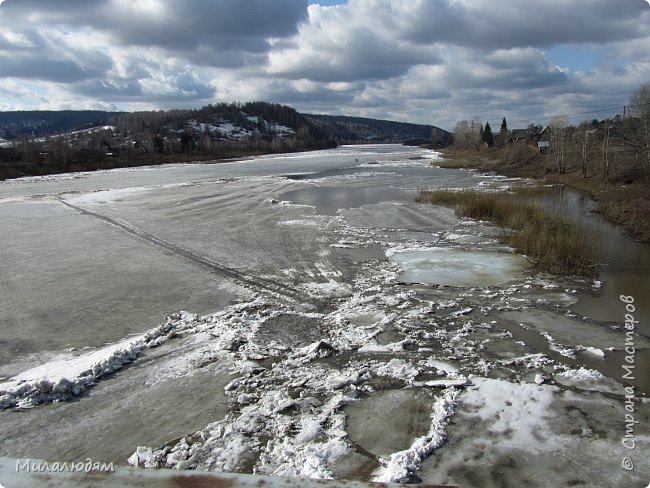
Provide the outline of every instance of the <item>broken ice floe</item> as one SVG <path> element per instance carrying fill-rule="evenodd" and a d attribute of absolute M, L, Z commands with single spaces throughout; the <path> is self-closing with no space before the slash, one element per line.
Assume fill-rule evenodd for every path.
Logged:
<path fill-rule="evenodd" d="M 424 436 L 417 438 L 408 449 L 392 454 L 387 458 L 381 459 L 382 465 L 373 476 L 373 482 L 410 482 L 415 473 L 421 466 L 422 461 L 436 449 L 443 445 L 446 439 L 446 426 L 453 413 L 458 391 L 452 387 L 444 391 L 438 399 L 434 402 L 431 417 L 431 427 L 429 432 Z"/>
<path fill-rule="evenodd" d="M 378 160 L 374 162 L 363 163 L 357 166 L 363 168 L 388 167 L 426 167 L 431 166 L 431 160 L 423 159 L 419 160 Z"/>
<path fill-rule="evenodd" d="M 0 384 L 0 409 L 14 407 L 25 408 L 48 402 L 64 400 L 70 397 L 79 395 L 90 388 L 100 379 L 120 369 L 126 364 L 133 361 L 147 348 L 156 347 L 169 340 L 187 334 L 206 332 L 213 337 L 208 348 L 216 354 L 222 350 L 229 350 L 240 345 L 245 345 L 261 321 L 271 316 L 282 312 L 282 306 L 267 307 L 264 301 L 259 299 L 252 302 L 232 306 L 221 312 L 202 317 L 184 312 L 169 315 L 164 323 L 140 335 L 91 352 L 50 362 L 22 373 Z M 207 351 L 200 351 L 205 357 Z"/>
<path fill-rule="evenodd" d="M 178 332 L 177 325 L 195 317 L 184 313 L 169 316 L 166 322 L 140 335 L 94 351 L 49 362 L 21 373 L 7 381 L 0 383 L 0 410 L 11 407 L 26 408 L 43 403 L 62 400 L 79 395 L 94 385 L 96 381 L 120 369 L 126 364 L 134 360 L 144 348 L 156 346 L 167 340 L 174 329 Z"/>
<path fill-rule="evenodd" d="M 478 345 L 470 335 L 493 326 L 487 323 L 475 323 L 468 317 L 475 308 L 463 305 L 465 299 L 461 297 L 416 305 L 415 293 L 395 290 L 394 281 L 387 284 L 373 265 L 366 268 L 374 272 L 358 276 L 354 284 L 355 292 L 338 301 L 333 311 L 327 314 L 310 314 L 311 319 L 321 324 L 321 339 L 301 347 L 291 342 L 276 343 L 270 335 L 265 341 L 257 339 L 273 318 L 262 319 L 251 326 L 255 331 L 242 342 L 235 342 L 229 353 L 243 358 L 234 362 L 236 376 L 226 388 L 226 393 L 233 405 L 232 411 L 224 418 L 177 442 L 151 452 L 147 460 L 136 459 L 140 465 L 183 468 L 229 470 L 323 478 L 333 477 L 332 465 L 351 451 L 343 407 L 361 394 L 371 395 L 377 385 L 388 384 L 443 391 L 437 401 L 432 426 L 427 435 L 414 439 L 408 449 L 388 455 L 379 461 L 382 466 L 375 474 L 377 479 L 407 479 L 413 475 L 424 458 L 444 442 L 444 425 L 451 412 L 457 390 L 470 384 L 467 375 L 461 374 L 453 358 L 471 366 L 475 372 L 488 372 L 491 365 L 477 355 Z M 444 344 L 441 359 L 429 356 L 419 360 L 409 358 L 406 347 L 425 345 L 428 341 Z M 436 322 L 418 323 L 435 311 L 442 326 Z M 250 364 L 253 357 L 267 358 L 260 369 Z M 389 333 L 403 338 L 396 341 L 380 341 L 381 336 Z M 342 363 L 339 358 L 343 353 L 356 354 Z M 149 453 L 148 449 L 140 447 L 139 453 Z"/>
<path fill-rule="evenodd" d="M 427 283 L 451 286 L 480 286 L 484 287 L 501 284 L 520 278 L 520 274 L 526 262 L 525 258 L 515 255 L 491 252 L 475 251 L 444 247 L 432 247 L 428 248 L 416 248 L 408 250 L 400 249 L 396 250 L 390 249 L 386 252 L 387 256 L 399 264 L 401 270 L 399 276 L 402 281 L 416 283 Z"/>
<path fill-rule="evenodd" d="M 442 372 L 455 370 L 452 364 L 434 361 L 417 364 L 395 357 L 385 360 L 351 361 L 334 367 L 321 363 L 325 357 L 335 358 L 344 351 L 353 351 L 376 344 L 376 337 L 392 326 L 397 317 L 396 313 L 385 314 L 387 310 L 399 307 L 410 300 L 409 294 L 387 294 L 375 282 L 382 279 L 379 273 L 366 283 L 365 292 L 353 294 L 338 304 L 335 311 L 326 315 L 311 314 L 312 318 L 323 323 L 322 338 L 305 347 L 274 346 L 272 341 L 258 341 L 255 336 L 261 333 L 272 318 L 267 318 L 254 325 L 256 332 L 230 354 L 246 357 L 266 356 L 265 368 L 250 368 L 250 362 L 235 362 L 238 376 L 226 387 L 226 393 L 236 407 L 224 418 L 199 431 L 161 449 L 151 451 L 141 446 L 132 459 L 140 465 L 147 466 L 244 471 L 249 470 L 260 473 L 322 478 L 332 477 L 331 465 L 350 451 L 343 406 L 357 398 L 359 392 L 373 392 L 370 382 L 385 378 L 411 385 L 422 371 Z M 410 453 L 391 460 L 391 473 L 402 463 L 407 471 L 412 472 L 419 459 L 442 441 L 437 429 L 432 429 L 432 433 L 414 444 Z M 386 346 L 394 354 L 399 353 L 399 342 Z M 458 384 L 458 377 L 453 377 L 453 383 Z"/>
<path fill-rule="evenodd" d="M 554 378 L 558 383 L 568 386 L 588 390 L 597 391 L 620 395 L 625 395 L 625 389 L 623 385 L 612 379 L 607 377 L 597 370 L 581 367 L 577 369 L 569 369 L 555 375 Z"/>

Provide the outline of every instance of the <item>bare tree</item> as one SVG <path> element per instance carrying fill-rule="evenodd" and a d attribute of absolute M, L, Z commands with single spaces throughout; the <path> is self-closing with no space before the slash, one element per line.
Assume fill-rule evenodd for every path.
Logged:
<path fill-rule="evenodd" d="M 609 158 L 609 144 L 610 130 L 611 126 L 608 121 L 603 137 L 602 145 L 603 165 L 603 180 L 608 183 L 609 177 L 609 169 L 610 165 Z"/>
<path fill-rule="evenodd" d="M 549 123 L 550 136 L 550 151 L 559 173 L 566 173 L 567 148 L 567 138 L 569 123 L 567 116 L 558 116 L 551 119 Z"/>
<path fill-rule="evenodd" d="M 462 120 L 457 123 L 454 129 L 454 145 L 459 148 L 466 149 L 471 149 L 469 148 L 478 149 L 482 144 L 481 131 L 482 125 L 480 119 L 476 118 L 472 120 Z"/>
<path fill-rule="evenodd" d="M 625 140 L 630 145 L 634 152 L 636 157 L 640 159 L 646 181 L 647 182 L 650 176 L 650 83 L 646 83 L 633 93 L 630 99 L 631 118 L 626 121 Z"/>
<path fill-rule="evenodd" d="M 457 122 L 456 126 L 454 128 L 454 144 L 456 147 L 466 149 L 469 144 L 469 139 L 468 139 L 470 127 L 468 120 L 462 120 Z"/>
<path fill-rule="evenodd" d="M 582 122 L 574 134 L 574 138 L 579 159 L 581 161 L 582 177 L 586 179 L 588 170 L 588 163 L 595 144 L 596 130 L 592 129 L 590 122 Z"/>

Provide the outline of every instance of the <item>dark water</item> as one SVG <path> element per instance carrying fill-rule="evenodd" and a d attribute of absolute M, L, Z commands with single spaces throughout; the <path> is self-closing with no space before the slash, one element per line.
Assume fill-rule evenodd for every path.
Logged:
<path fill-rule="evenodd" d="M 412 201 L 418 192 L 411 190 L 405 190 L 389 187 L 364 187 L 356 188 L 316 186 L 284 193 L 281 198 L 300 204 L 315 206 L 317 214 L 326 215 L 336 215 L 339 208 L 355 208 L 363 205 L 379 203 L 390 200 L 401 201 Z"/>
<path fill-rule="evenodd" d="M 634 297 L 635 319 L 639 321 L 638 328 L 640 333 L 650 338 L 650 245 L 635 241 L 625 234 L 621 228 L 608 222 L 598 214 L 594 213 L 595 203 L 584 194 L 559 187 L 555 193 L 542 199 L 543 204 L 557 213 L 565 215 L 582 226 L 593 240 L 601 244 L 603 255 L 602 266 L 598 280 L 602 281 L 602 288 L 596 288 L 589 294 L 581 295 L 577 304 L 572 309 L 577 313 L 601 321 L 623 323 L 627 312 L 624 303 L 618 298 L 622 295 Z"/>

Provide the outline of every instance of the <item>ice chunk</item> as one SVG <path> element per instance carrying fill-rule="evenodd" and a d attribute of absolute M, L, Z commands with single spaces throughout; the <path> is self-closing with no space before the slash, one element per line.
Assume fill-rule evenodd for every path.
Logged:
<path fill-rule="evenodd" d="M 449 388 L 434 402 L 431 418 L 431 427 L 428 433 L 424 436 L 417 438 L 408 449 L 390 455 L 390 457 L 381 459 L 382 465 L 373 476 L 373 482 L 410 482 L 414 473 L 420 468 L 422 461 L 436 449 L 443 445 L 446 439 L 446 426 L 453 413 L 458 391 L 453 388 Z"/>
<path fill-rule="evenodd" d="M 526 264 L 526 259 L 521 256 L 502 253 L 482 251 L 474 251 L 444 247 L 432 247 L 406 250 L 387 250 L 386 255 L 400 266 L 399 279 L 404 282 L 437 284 L 448 286 L 489 286 L 498 285 L 519 278 Z"/>
<path fill-rule="evenodd" d="M 448 378 L 444 379 L 426 381 L 422 383 L 424 386 L 436 388 L 462 387 L 466 386 L 470 381 L 466 378 Z"/>
<path fill-rule="evenodd" d="M 377 368 L 376 373 L 381 376 L 388 376 L 407 381 L 411 381 L 419 374 L 419 370 L 409 363 L 394 357 L 387 363 Z"/>
<path fill-rule="evenodd" d="M 96 380 L 112 372 L 121 368 L 127 363 L 135 359 L 144 345 L 144 336 L 138 336 L 89 353 L 63 359 L 55 360 L 21 373 L 10 380 L 0 384 L 0 409 L 12 407 L 28 408 L 41 403 L 57 400 L 63 400 L 80 394 L 93 385 Z"/>
<path fill-rule="evenodd" d="M 153 451 L 151 448 L 144 446 L 138 446 L 135 452 L 127 459 L 127 463 L 135 467 L 142 467 L 146 466 L 151 459 L 153 455 Z"/>
<path fill-rule="evenodd" d="M 591 369 L 587 369 L 583 367 L 577 369 L 570 369 L 558 375 L 567 378 L 584 381 L 596 381 L 604 379 L 605 377 L 601 372 Z"/>
<path fill-rule="evenodd" d="M 514 383 L 504 380 L 480 378 L 473 378 L 472 382 L 477 386 L 465 390 L 461 399 L 464 405 L 475 410 L 477 415 L 485 422 L 489 423 L 489 431 L 499 438 L 499 442 L 502 448 L 506 447 L 517 449 L 550 450 L 554 449 L 554 442 L 552 438 L 541 431 L 540 425 L 545 424 L 549 419 L 548 409 L 554 400 L 554 395 L 559 389 L 553 386 L 539 385 L 532 383 Z M 529 439 L 538 439 L 537 443 L 531 443 Z"/>

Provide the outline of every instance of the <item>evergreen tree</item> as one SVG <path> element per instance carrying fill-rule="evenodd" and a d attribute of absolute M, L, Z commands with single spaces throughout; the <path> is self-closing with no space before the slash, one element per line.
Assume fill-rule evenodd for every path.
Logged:
<path fill-rule="evenodd" d="M 483 142 L 487 144 L 489 148 L 494 146 L 494 138 L 489 122 L 487 122 L 484 129 L 483 134 Z"/>
<path fill-rule="evenodd" d="M 500 130 L 500 134 L 507 134 L 508 130 L 508 129 L 505 117 L 504 117 L 502 122 Z"/>
<path fill-rule="evenodd" d="M 504 117 L 502 121 L 501 127 L 498 135 L 495 142 L 496 142 L 497 147 L 504 147 L 508 141 L 509 137 L 507 123 L 505 117 Z"/>

